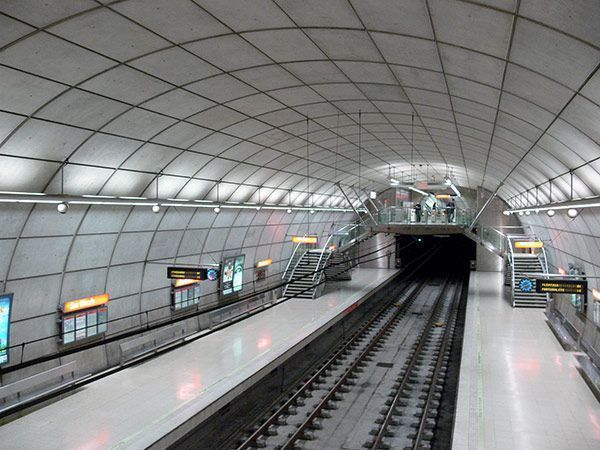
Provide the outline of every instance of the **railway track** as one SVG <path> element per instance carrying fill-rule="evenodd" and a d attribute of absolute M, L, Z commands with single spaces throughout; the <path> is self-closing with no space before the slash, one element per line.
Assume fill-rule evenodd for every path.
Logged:
<path fill-rule="evenodd" d="M 389 294 L 392 301 L 378 309 L 351 337 L 336 349 L 326 362 L 298 387 L 293 394 L 252 430 L 238 449 L 265 448 L 281 449 L 364 448 L 415 448 L 429 445 L 447 362 L 454 327 L 453 322 L 461 285 L 449 277 L 418 279 L 406 287 L 398 286 Z"/>

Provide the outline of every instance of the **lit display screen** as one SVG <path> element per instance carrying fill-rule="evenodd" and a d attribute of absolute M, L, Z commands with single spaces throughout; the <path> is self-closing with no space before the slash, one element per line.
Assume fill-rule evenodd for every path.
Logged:
<path fill-rule="evenodd" d="M 238 256 L 225 258 L 223 263 L 222 278 L 222 291 L 223 295 L 229 295 L 242 290 L 243 284 L 243 278 L 245 255 L 240 255 Z"/>
<path fill-rule="evenodd" d="M 13 294 L 0 294 L 0 366 L 9 362 L 8 354 L 9 338 L 11 309 Z"/>
<path fill-rule="evenodd" d="M 581 280 L 559 279 L 545 280 L 547 279 L 537 279 L 536 284 L 536 292 L 541 293 L 571 294 L 587 295 L 587 281 Z"/>

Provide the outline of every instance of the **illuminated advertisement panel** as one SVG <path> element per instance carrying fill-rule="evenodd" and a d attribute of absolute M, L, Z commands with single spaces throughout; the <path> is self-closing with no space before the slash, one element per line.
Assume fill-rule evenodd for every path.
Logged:
<path fill-rule="evenodd" d="M 242 290 L 243 282 L 244 265 L 245 257 L 244 255 L 240 255 L 235 258 L 233 278 L 233 292 L 237 292 Z"/>
<path fill-rule="evenodd" d="M 223 295 L 229 295 L 241 291 L 243 284 L 243 273 L 244 269 L 245 255 L 240 255 L 235 257 L 228 257 L 224 259 L 221 277 L 222 281 L 222 291 Z"/>
<path fill-rule="evenodd" d="M 233 293 L 233 282 L 234 266 L 235 258 L 225 258 L 223 262 L 222 279 L 222 291 L 223 295 L 228 295 Z"/>
<path fill-rule="evenodd" d="M 11 309 L 13 294 L 0 294 L 0 365 L 7 364 L 9 360 L 8 355 L 9 338 Z"/>

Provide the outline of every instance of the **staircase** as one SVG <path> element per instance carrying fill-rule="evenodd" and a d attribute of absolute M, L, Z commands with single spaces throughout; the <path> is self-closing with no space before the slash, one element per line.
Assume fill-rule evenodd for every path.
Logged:
<path fill-rule="evenodd" d="M 332 252 L 325 269 L 325 276 L 328 281 L 332 281 L 351 280 L 351 274 L 350 270 L 352 267 L 351 261 L 347 258 L 345 254 L 337 251 Z"/>
<path fill-rule="evenodd" d="M 521 289 L 520 282 L 525 278 L 532 278 L 525 275 L 527 273 L 547 273 L 538 255 L 527 253 L 513 253 L 512 258 L 513 277 L 512 277 L 513 307 L 530 307 L 545 308 L 547 301 L 547 294 L 535 293 L 535 284 L 531 292 L 526 292 Z"/>
<path fill-rule="evenodd" d="M 290 278 L 291 282 L 287 284 L 283 293 L 284 297 L 290 297 L 312 299 L 316 297 L 317 291 L 321 291 L 322 287 L 319 283 L 321 281 L 323 272 L 317 272 L 324 268 L 332 252 L 319 249 L 317 250 L 310 250 L 303 252 L 295 265 Z"/>

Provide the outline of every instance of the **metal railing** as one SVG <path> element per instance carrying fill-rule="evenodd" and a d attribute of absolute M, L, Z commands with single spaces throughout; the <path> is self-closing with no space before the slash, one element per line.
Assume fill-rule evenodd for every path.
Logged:
<path fill-rule="evenodd" d="M 455 208 L 453 211 L 445 209 L 439 209 L 431 210 L 427 208 L 423 208 L 420 213 L 413 207 L 388 207 L 378 211 L 376 216 L 378 224 L 426 225 L 444 225 L 467 226 L 470 224 L 474 214 L 469 209 Z"/>

